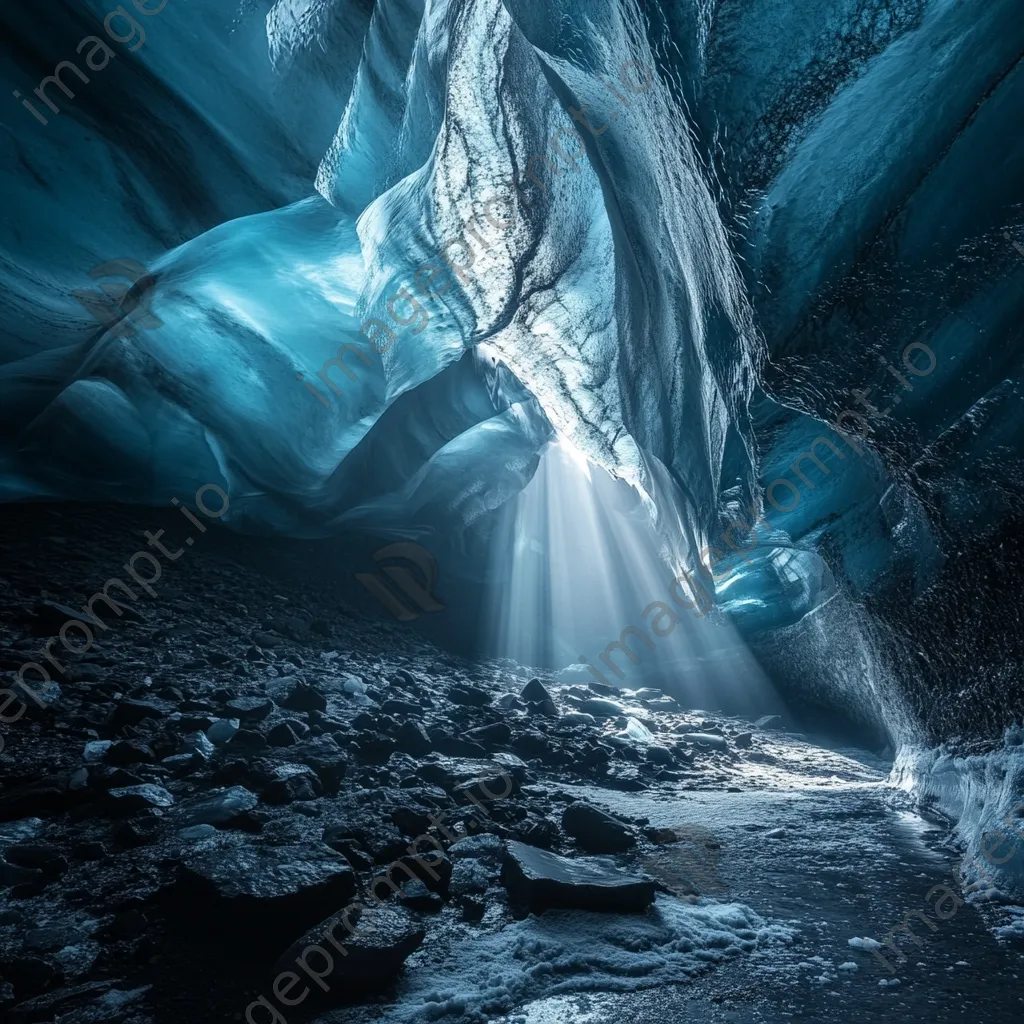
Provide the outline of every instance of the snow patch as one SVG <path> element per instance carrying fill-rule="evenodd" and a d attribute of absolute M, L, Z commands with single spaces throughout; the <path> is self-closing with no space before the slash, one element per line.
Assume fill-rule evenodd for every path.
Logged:
<path fill-rule="evenodd" d="M 643 915 L 602 914 L 571 911 L 551 912 L 514 923 L 485 936 L 477 933 L 452 945 L 441 962 L 431 961 L 429 953 L 416 955 L 409 960 L 403 993 L 380 1024 L 444 1020 L 448 1024 L 481 1024 L 528 1002 L 545 997 L 590 990 L 628 991 L 688 980 L 712 963 L 766 946 L 792 943 L 797 931 L 787 924 L 769 923 L 744 904 L 703 902 L 690 904 L 659 896 L 653 908 Z"/>

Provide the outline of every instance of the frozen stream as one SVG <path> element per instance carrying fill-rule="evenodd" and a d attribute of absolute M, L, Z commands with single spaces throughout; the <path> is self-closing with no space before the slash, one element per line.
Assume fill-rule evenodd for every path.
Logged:
<path fill-rule="evenodd" d="M 741 907 L 763 926 L 753 949 L 699 952 L 691 974 L 685 957 L 666 955 L 662 937 L 629 916 L 548 914 L 522 922 L 495 919 L 485 937 L 463 938 L 454 924 L 445 952 L 411 956 L 393 1004 L 380 1018 L 364 1004 L 330 1015 L 331 1022 L 460 1020 L 507 1024 L 610 1024 L 630 1020 L 653 1024 L 690 1020 L 743 1022 L 806 1021 L 961 1021 L 995 1015 L 1016 1020 L 1021 1010 L 1022 946 L 997 942 L 990 930 L 996 917 L 968 903 L 932 930 L 918 918 L 910 919 L 921 945 L 899 935 L 906 961 L 883 949 L 897 971 L 891 975 L 868 950 L 849 946 L 849 938 L 883 939 L 908 911 L 932 909 L 924 897 L 934 885 L 954 885 L 952 868 L 958 856 L 941 844 L 948 831 L 888 804 L 887 764 L 860 750 L 833 751 L 781 734 L 776 741 L 761 747 L 763 760 L 737 763 L 727 778 L 718 770 L 676 792 L 636 793 L 567 785 L 561 789 L 626 817 L 648 817 L 652 826 L 690 826 L 713 833 L 721 845 L 714 864 L 714 897 L 691 904 L 659 896 L 659 914 L 705 915 L 705 924 L 727 905 Z M 610 932 L 622 955 L 611 967 L 606 940 Z M 621 863 L 660 873 L 649 855 L 640 866 L 626 856 Z M 670 968 L 690 977 L 670 978 Z"/>

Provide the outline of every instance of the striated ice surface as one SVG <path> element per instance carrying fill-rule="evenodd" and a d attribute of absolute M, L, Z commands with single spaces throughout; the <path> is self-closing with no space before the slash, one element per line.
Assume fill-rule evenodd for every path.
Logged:
<path fill-rule="evenodd" d="M 0 497 L 165 502 L 214 482 L 231 496 L 227 525 L 253 532 L 322 537 L 357 528 L 412 539 L 450 531 L 448 573 L 482 576 L 479 539 L 529 483 L 554 437 L 635 487 L 635 506 L 658 527 L 662 560 L 714 573 L 717 606 L 747 638 L 770 676 L 805 707 L 835 709 L 885 742 L 928 750 L 955 733 L 995 735 L 1011 723 L 1024 642 L 1011 581 L 1024 571 L 1021 363 L 1024 346 L 1024 147 L 1017 126 L 1024 99 L 1024 25 L 1017 0 L 975 4 L 946 0 L 672 0 L 250 0 L 226 6 L 171 0 L 144 21 L 145 41 L 75 84 L 44 125 L 9 95 L 0 173 L 10 215 L 0 225 Z M 41 0 L 1 11 L 3 74 L 23 94 L 101 24 L 109 6 L 100 0 Z M 835 424 L 855 409 L 853 434 Z"/>

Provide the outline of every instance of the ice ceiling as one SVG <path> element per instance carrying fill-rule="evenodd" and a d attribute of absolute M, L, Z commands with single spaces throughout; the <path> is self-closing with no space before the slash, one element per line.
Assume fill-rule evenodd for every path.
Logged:
<path fill-rule="evenodd" d="M 309 537 L 367 524 L 405 536 L 443 524 L 477 531 L 527 486 L 554 435 L 631 484 L 673 558 L 694 565 L 739 516 L 764 519 L 757 549 L 718 568 L 720 604 L 797 686 L 854 704 L 886 701 L 879 679 L 896 675 L 908 713 L 941 733 L 965 713 L 988 729 L 1003 721 L 1006 665 L 1017 663 L 1014 595 L 1005 590 L 1020 556 L 1021 324 L 1024 259 L 1021 199 L 1024 24 L 1017 1 L 751 0 L 636 4 L 629 0 L 257 0 L 232 5 L 140 0 L 104 33 L 110 0 L 47 0 L 4 8 L 4 76 L 49 122 L 8 98 L 3 173 L 0 494 L 159 502 L 214 481 L 230 492 L 234 526 Z M 139 261 L 151 274 L 119 306 L 137 326 L 102 329 L 74 293 L 102 287 L 89 271 L 118 258 Z M 38 99 L 34 86 L 75 54 L 89 81 L 68 71 Z M 858 452 L 829 424 L 852 409 Z M 80 45 L 98 37 L 114 56 L 103 59 Z M 795 492 L 770 486 L 786 475 Z"/>

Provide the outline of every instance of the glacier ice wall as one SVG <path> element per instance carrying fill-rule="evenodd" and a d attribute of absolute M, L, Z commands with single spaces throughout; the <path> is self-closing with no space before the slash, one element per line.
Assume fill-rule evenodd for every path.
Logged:
<path fill-rule="evenodd" d="M 634 486 L 661 527 L 672 558 L 715 575 L 719 602 L 790 693 L 923 742 L 965 733 L 996 735 L 1021 711 L 1015 687 L 1024 653 L 1014 583 L 1021 570 L 1021 325 L 1024 252 L 1021 200 L 1024 23 L 1013 0 L 983 4 L 935 0 L 557 0 L 248 0 L 231 8 L 172 0 L 137 19 L 147 38 L 80 82 L 45 126 L 10 97 L 0 173 L 13 214 L 0 225 L 0 495 L 159 501 L 214 480 L 229 490 L 236 527 L 312 537 L 369 524 L 404 537 L 449 526 L 486 531 L 492 513 L 524 488 L 555 433 Z M 104 35 L 101 0 L 42 0 L 4 11 L 3 75 L 25 96 L 89 35 Z M 140 301 L 159 323 L 101 328 L 72 292 L 98 288 L 90 269 L 122 256 L 144 263 L 152 277 L 119 310 L 137 322 Z M 425 296 L 416 275 L 426 265 L 444 271 L 444 294 Z M 317 376 L 344 348 L 348 367 Z"/>
<path fill-rule="evenodd" d="M 45 304 L 50 338 L 28 324 L 0 379 L 17 434 L 6 452 L 5 493 L 155 499 L 212 479 L 230 491 L 235 522 L 294 532 L 324 530 L 382 500 L 376 480 L 355 481 L 371 432 L 377 455 L 386 447 L 379 424 L 394 403 L 484 345 L 505 384 L 497 401 L 482 410 L 467 391 L 458 416 L 418 404 L 422 420 L 392 418 L 394 451 L 419 451 L 421 463 L 448 508 L 470 508 L 465 483 L 427 464 L 448 444 L 498 461 L 511 476 L 488 500 L 492 507 L 523 483 L 554 428 L 599 464 L 652 492 L 651 458 L 669 468 L 688 505 L 680 548 L 692 557 L 713 519 L 727 442 L 742 453 L 752 444 L 745 407 L 756 376 L 757 339 L 732 253 L 680 102 L 678 72 L 659 59 L 638 10 L 628 4 L 591 8 L 397 0 L 367 8 L 347 3 L 277 3 L 265 13 L 267 53 L 254 60 L 258 20 L 251 8 L 230 22 L 170 5 L 146 20 L 147 40 L 131 58 L 132 83 L 163 100 L 144 131 L 181 138 L 177 171 L 196 192 L 230 204 L 207 215 L 218 223 L 150 260 L 154 286 L 146 304 L 160 325 L 132 335 L 75 324 L 66 289 Z M 138 194 L 136 210 L 119 212 L 89 255 L 74 254 L 83 269 L 114 244 L 148 256 L 161 240 L 161 208 L 185 197 L 158 194 L 183 184 L 136 168 L 138 140 L 128 145 L 89 105 L 112 80 L 92 83 L 54 125 L 18 125 L 58 146 L 73 138 L 100 166 L 110 162 L 108 192 Z M 421 266 L 451 255 L 453 284 L 396 343 L 380 348 L 359 325 L 395 312 L 394 297 Z M 26 314 L 52 276 L 51 239 L 19 250 L 9 272 L 14 304 Z M 69 201 L 47 186 L 58 174 L 57 160 L 31 139 L 41 183 L 10 161 L 7 172 L 50 225 Z M 355 344 L 365 364 L 352 383 L 303 388 L 344 344 Z M 297 172 L 319 142 L 324 148 L 314 180 L 321 197 L 295 198 Z M 254 194 L 242 197 L 202 148 L 211 137 Z M 504 193 L 503 230 L 481 237 L 480 205 Z M 335 112 L 336 128 L 330 140 L 301 101 Z M 200 51 L 216 70 L 202 87 L 192 73 Z M 739 460 L 730 481 L 750 489 L 750 460 Z M 26 16 L 10 15 L 16 33 L 30 37 L 35 27 Z M 415 509 L 395 490 L 391 512 L 414 517 Z M 591 127 L 578 135 L 569 111 L 576 103 Z M 72 24 L 83 27 L 102 6 L 86 5 Z M 531 182 L 512 199 L 506 182 Z M 497 395 L 482 377 L 474 385 Z"/>

